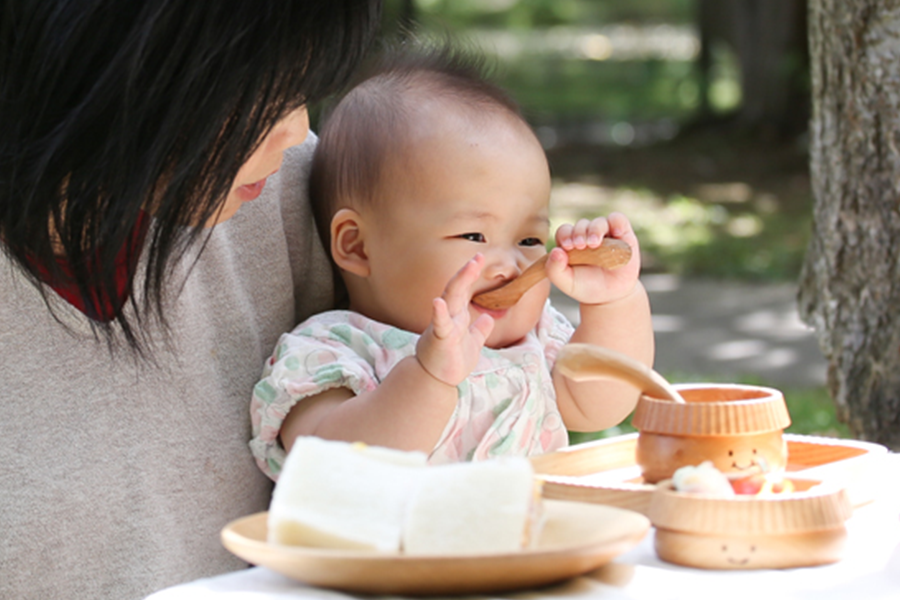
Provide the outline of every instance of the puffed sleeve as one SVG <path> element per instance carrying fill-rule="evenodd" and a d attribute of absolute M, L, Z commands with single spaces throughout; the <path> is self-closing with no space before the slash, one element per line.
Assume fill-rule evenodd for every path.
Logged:
<path fill-rule="evenodd" d="M 559 352 L 563 346 L 569 342 L 575 329 L 569 320 L 560 312 L 554 308 L 548 299 L 537 327 L 537 337 L 544 350 L 544 355 L 551 372 Z"/>
<path fill-rule="evenodd" d="M 266 363 L 260 380 L 254 388 L 251 400 L 252 437 L 250 447 L 258 466 L 272 479 L 277 479 L 286 454 L 279 437 L 282 424 L 293 406 L 303 399 L 334 388 L 346 387 L 356 395 L 376 388 L 385 372 L 390 371 L 390 358 L 397 358 L 382 343 L 383 331 L 374 331 L 365 323 L 355 322 L 352 314 L 345 311 L 332 311 L 309 319 L 290 332 L 281 336 L 272 355 Z"/>

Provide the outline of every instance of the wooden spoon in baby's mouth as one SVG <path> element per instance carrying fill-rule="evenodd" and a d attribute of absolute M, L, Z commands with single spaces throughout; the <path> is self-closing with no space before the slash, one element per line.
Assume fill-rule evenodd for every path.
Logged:
<path fill-rule="evenodd" d="M 516 278 L 499 288 L 473 296 L 473 302 L 485 308 L 493 310 L 504 310 L 514 305 L 526 291 L 546 277 L 545 264 L 549 257 L 548 253 L 531 265 Z M 618 268 L 626 264 L 631 258 L 631 248 L 626 242 L 613 238 L 604 238 L 599 246 L 595 248 L 574 249 L 567 251 L 570 265 L 592 265 L 610 269 Z"/>

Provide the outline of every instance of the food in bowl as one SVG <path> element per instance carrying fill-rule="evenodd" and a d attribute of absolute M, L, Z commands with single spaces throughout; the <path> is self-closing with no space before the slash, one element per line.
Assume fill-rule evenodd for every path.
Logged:
<path fill-rule="evenodd" d="M 676 470 L 672 478 L 672 485 L 676 491 L 688 493 L 701 493 L 716 496 L 730 497 L 735 495 L 735 491 L 727 477 L 713 465 L 712 461 L 706 461 L 696 466 L 685 466 Z"/>

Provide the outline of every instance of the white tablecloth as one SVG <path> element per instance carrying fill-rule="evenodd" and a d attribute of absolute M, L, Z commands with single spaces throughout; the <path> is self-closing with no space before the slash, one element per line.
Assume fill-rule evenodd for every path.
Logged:
<path fill-rule="evenodd" d="M 680 567 L 660 561 L 654 553 L 652 529 L 640 544 L 601 569 L 563 583 L 535 590 L 480 597 L 516 600 L 649 600 L 721 598 L 731 600 L 771 600 L 780 599 L 803 600 L 900 600 L 900 453 L 884 456 L 881 480 L 875 501 L 857 509 L 847 524 L 849 535 L 842 560 L 832 565 L 785 570 L 715 571 Z M 147 600 L 357 600 L 354 595 L 306 586 L 264 568 L 252 568 L 166 589 L 149 596 Z"/>

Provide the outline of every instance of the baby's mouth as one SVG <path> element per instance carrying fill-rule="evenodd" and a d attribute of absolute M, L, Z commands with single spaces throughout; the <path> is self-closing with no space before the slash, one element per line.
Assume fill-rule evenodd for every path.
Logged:
<path fill-rule="evenodd" d="M 474 307 L 476 311 L 490 316 L 496 320 L 501 318 L 506 315 L 509 309 L 493 309 L 487 308 L 478 304 L 471 300 L 470 305 Z"/>

